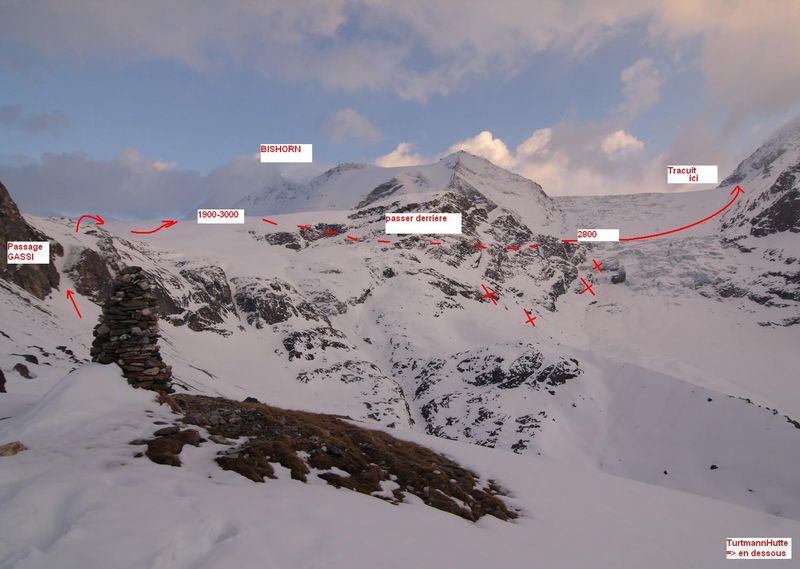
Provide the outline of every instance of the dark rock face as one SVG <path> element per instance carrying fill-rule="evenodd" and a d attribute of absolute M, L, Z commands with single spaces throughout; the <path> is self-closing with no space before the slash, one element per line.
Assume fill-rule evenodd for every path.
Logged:
<path fill-rule="evenodd" d="M 0 370 L 0 393 L 6 393 L 6 379 L 4 374 L 2 370 Z"/>
<path fill-rule="evenodd" d="M 84 248 L 77 256 L 74 263 L 68 270 L 72 277 L 75 284 L 75 290 L 80 294 L 88 297 L 98 303 L 104 303 L 111 293 L 112 285 L 112 277 L 105 259 L 93 249 Z"/>
<path fill-rule="evenodd" d="M 56 256 L 63 256 L 63 249 L 61 245 L 26 223 L 4 185 L 0 182 L 0 241 L 4 245 L 9 241 L 50 241 L 51 262 L 47 265 L 11 265 L 4 262 L 0 267 L 0 278 L 17 285 L 39 299 L 44 299 L 53 289 L 57 289 L 60 281 L 59 275 L 53 262 Z"/>
<path fill-rule="evenodd" d="M 225 273 L 220 267 L 213 265 L 192 268 L 188 267 L 181 269 L 180 274 L 192 286 L 188 296 L 189 300 L 201 307 L 195 310 L 187 310 L 182 319 L 174 319 L 173 323 L 178 325 L 185 322 L 192 331 L 211 331 L 227 337 L 231 333 L 222 327 L 226 317 L 238 315 L 233 302 L 232 292 Z"/>
<path fill-rule="evenodd" d="M 356 204 L 355 209 L 361 209 L 376 201 L 390 196 L 398 190 L 402 188 L 404 185 L 394 178 L 389 181 L 380 185 L 375 188 L 360 202 Z"/>
<path fill-rule="evenodd" d="M 267 325 L 277 324 L 288 320 L 293 317 L 298 317 L 308 320 L 319 320 L 320 316 L 316 312 L 313 306 L 304 299 L 295 288 L 288 283 L 279 279 L 268 280 L 249 278 L 234 278 L 230 280 L 235 286 L 234 300 L 238 309 L 246 319 L 248 323 L 260 329 Z"/>
<path fill-rule="evenodd" d="M 800 182 L 800 164 L 781 173 L 769 191 L 769 195 L 778 197 L 767 207 L 753 217 L 751 232 L 753 236 L 760 237 L 783 231 L 800 232 Z"/>
<path fill-rule="evenodd" d="M 258 235 L 253 230 L 250 233 L 256 241 L 264 241 L 271 245 L 282 245 L 289 249 L 298 250 L 302 249 L 299 236 L 293 233 L 287 232 L 280 232 L 263 235 Z"/>
<path fill-rule="evenodd" d="M 118 363 L 132 386 L 159 391 L 171 392 L 171 367 L 163 363 L 158 345 L 158 307 L 157 298 L 150 280 L 140 267 L 128 267 L 123 269 L 114 281 L 112 292 L 104 308 L 100 320 L 94 331 L 94 340 L 91 351 L 93 361 L 103 364 Z"/>
<path fill-rule="evenodd" d="M 31 373 L 29 369 L 26 365 L 21 363 L 14 364 L 13 370 L 17 372 L 20 376 L 26 379 L 33 379 L 33 375 Z"/>
<path fill-rule="evenodd" d="M 336 329 L 327 327 L 317 327 L 306 330 L 292 332 L 283 339 L 283 345 L 288 353 L 290 362 L 295 359 L 312 360 L 322 351 L 329 349 L 338 349 L 346 351 L 350 351 L 351 348 L 345 343 L 346 337 L 344 333 Z"/>

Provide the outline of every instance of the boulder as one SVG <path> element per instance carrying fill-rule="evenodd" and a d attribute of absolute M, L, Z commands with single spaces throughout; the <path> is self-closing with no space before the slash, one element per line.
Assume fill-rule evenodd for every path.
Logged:
<path fill-rule="evenodd" d="M 23 451 L 27 450 L 27 447 L 22 443 L 18 441 L 14 441 L 0 446 L 0 457 L 4 457 L 13 456 Z"/>

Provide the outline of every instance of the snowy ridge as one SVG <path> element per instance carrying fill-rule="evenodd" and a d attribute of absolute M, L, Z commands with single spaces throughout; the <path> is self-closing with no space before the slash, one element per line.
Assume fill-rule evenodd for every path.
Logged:
<path fill-rule="evenodd" d="M 760 237 L 786 231 L 800 234 L 800 116 L 782 127 L 737 167 L 735 171 L 720 184 L 720 189 L 728 189 L 738 184 L 745 188 L 746 193 L 743 199 L 722 216 L 722 225 L 728 235 L 735 238 L 749 235 Z M 800 243 L 796 236 L 792 242 Z"/>

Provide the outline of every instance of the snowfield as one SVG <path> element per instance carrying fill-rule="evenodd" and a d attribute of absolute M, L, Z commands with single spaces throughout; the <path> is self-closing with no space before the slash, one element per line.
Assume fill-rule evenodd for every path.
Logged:
<path fill-rule="evenodd" d="M 524 515 L 514 523 L 485 518 L 475 524 L 418 503 L 391 504 L 350 491 L 333 489 L 322 482 L 305 484 L 283 477 L 259 485 L 217 467 L 212 458 L 220 447 L 209 442 L 183 450 L 183 468 L 162 466 L 132 455 L 141 448 L 127 442 L 149 435 L 159 427 L 153 422 L 174 419 L 166 407 L 153 402 L 151 393 L 129 388 L 116 367 L 91 364 L 66 376 L 31 409 L 2 426 L 0 441 L 21 440 L 31 448 L 15 456 L 0 459 L 0 569 L 105 567 L 119 569 L 163 568 L 186 569 L 245 567 L 282 568 L 361 567 L 402 568 L 655 567 L 723 567 L 725 537 L 749 535 L 794 536 L 800 528 L 797 522 L 689 494 L 575 468 L 551 460 L 522 456 L 405 432 L 401 436 L 441 451 L 486 477 L 495 478 L 513 493 L 512 502 Z M 6 410 L 0 398 L 0 415 Z"/>

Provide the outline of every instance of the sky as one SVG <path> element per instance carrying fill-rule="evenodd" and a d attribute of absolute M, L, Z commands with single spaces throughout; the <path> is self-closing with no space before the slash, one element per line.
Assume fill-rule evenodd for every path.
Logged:
<path fill-rule="evenodd" d="M 124 219 L 184 214 L 211 196 L 235 199 L 268 185 L 278 173 L 300 181 L 340 162 L 367 162 L 385 166 L 426 164 L 463 148 L 539 182 L 549 195 L 618 194 L 698 189 L 666 185 L 666 164 L 719 164 L 721 178 L 781 124 L 800 113 L 800 3 L 795 0 L 562 0 L 534 1 L 404 0 L 311 0 L 292 2 L 244 0 L 137 0 L 0 0 L 0 178 L 24 211 L 39 214 L 101 212 Z M 255 156 L 261 143 L 313 143 L 315 163 L 310 167 L 262 165 Z"/>

